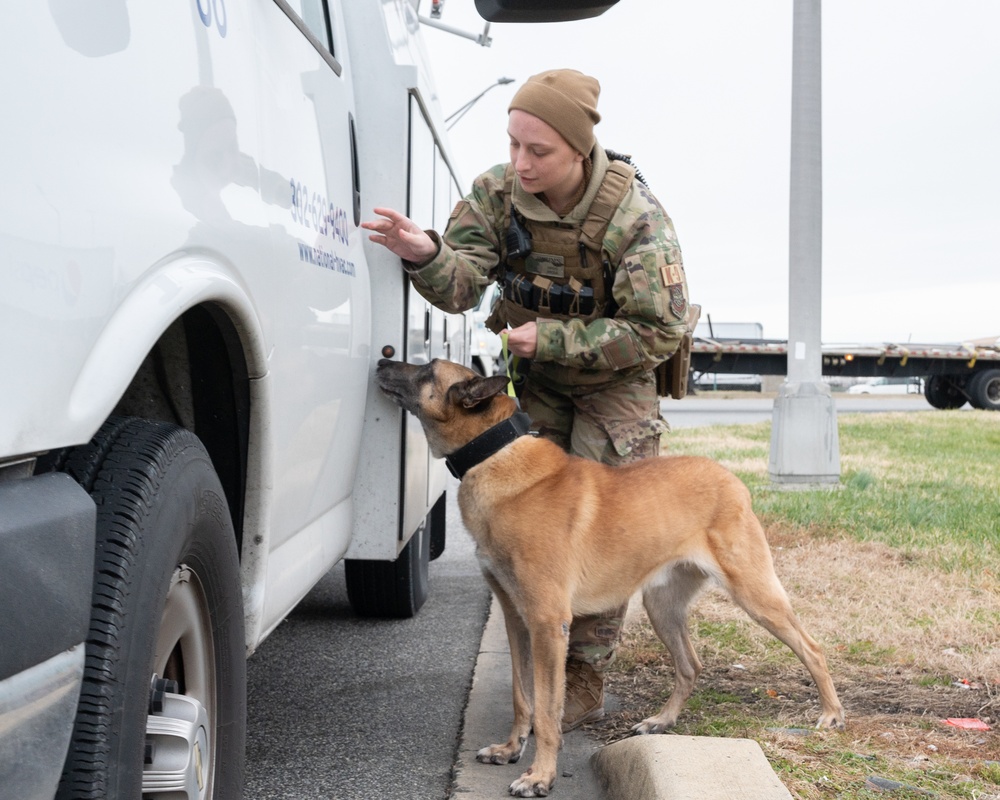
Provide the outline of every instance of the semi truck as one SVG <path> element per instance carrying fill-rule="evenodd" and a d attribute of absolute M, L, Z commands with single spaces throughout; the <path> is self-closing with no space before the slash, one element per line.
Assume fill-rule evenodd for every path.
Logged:
<path fill-rule="evenodd" d="M 431 307 L 410 288 L 397 257 L 362 237 L 359 221 L 377 204 L 395 207 L 440 229 L 461 193 L 422 39 L 418 0 L 185 0 L 151 3 L 54 1 L 17 4 L 5 14 L 0 53 L 5 80 L 0 163 L 0 565 L 0 794 L 18 798 L 238 798 L 242 796 L 247 658 L 332 565 L 344 559 L 349 598 L 359 615 L 415 615 L 427 594 L 428 562 L 443 549 L 445 470 L 429 453 L 419 425 L 378 394 L 371 379 L 378 358 L 469 360 L 470 323 Z M 605 3 L 478 0 L 486 20 L 553 19 L 600 13 Z"/>
<path fill-rule="evenodd" d="M 1000 410 L 1000 337 L 989 337 L 954 343 L 922 343 L 826 344 L 822 345 L 822 374 L 826 376 L 857 377 L 922 378 L 926 400 L 936 409 L 956 409 L 968 404 L 977 409 Z M 789 349 L 787 340 L 737 337 L 713 337 L 697 335 L 691 345 L 691 368 L 696 373 L 778 375 L 786 375 Z"/>

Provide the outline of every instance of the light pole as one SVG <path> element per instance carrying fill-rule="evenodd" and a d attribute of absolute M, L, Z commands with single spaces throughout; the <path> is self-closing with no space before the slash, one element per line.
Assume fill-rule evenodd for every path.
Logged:
<path fill-rule="evenodd" d="M 793 0 L 793 40 L 789 277 L 789 338 L 787 379 L 781 386 L 774 405 L 769 470 L 773 484 L 807 486 L 839 484 L 840 466 L 836 410 L 829 386 L 822 381 L 821 314 L 822 199 L 821 72 L 821 0 Z"/>
<path fill-rule="evenodd" d="M 446 125 L 446 129 L 450 130 L 486 93 L 497 86 L 509 84 L 515 81 L 515 78 L 501 77 L 495 82 L 487 87 L 481 92 L 445 119 L 446 124 L 451 121 L 451 125 Z"/>

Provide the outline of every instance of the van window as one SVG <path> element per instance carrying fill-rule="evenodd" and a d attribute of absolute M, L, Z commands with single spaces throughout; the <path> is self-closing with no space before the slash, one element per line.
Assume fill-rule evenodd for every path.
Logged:
<path fill-rule="evenodd" d="M 285 0 L 290 9 L 298 15 L 307 28 L 331 54 L 333 53 L 330 15 L 327 0 Z"/>

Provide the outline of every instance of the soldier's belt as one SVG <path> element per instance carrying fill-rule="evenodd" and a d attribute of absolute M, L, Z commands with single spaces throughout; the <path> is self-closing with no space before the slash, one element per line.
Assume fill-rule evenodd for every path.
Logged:
<path fill-rule="evenodd" d="M 505 277 L 503 296 L 507 300 L 523 308 L 531 311 L 572 316 L 588 316 L 594 312 L 595 304 L 593 289 L 573 278 L 566 284 L 557 284 L 541 276 L 534 276 L 530 279 L 526 276 L 508 270 Z"/>

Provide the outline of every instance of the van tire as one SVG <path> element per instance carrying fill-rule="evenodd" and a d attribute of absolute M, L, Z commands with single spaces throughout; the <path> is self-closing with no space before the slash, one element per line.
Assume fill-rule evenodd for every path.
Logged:
<path fill-rule="evenodd" d="M 355 613 L 361 617 L 378 618 L 413 618 L 427 599 L 431 535 L 426 521 L 410 539 L 395 561 L 345 559 L 345 576 L 349 601 Z"/>
<path fill-rule="evenodd" d="M 187 743 L 192 764 L 200 758 L 209 789 L 203 796 L 215 800 L 242 798 L 246 723 L 246 664 L 242 598 L 236 542 L 226 498 L 207 452 L 195 435 L 175 425 L 133 418 L 110 418 L 88 444 L 59 453 L 52 466 L 73 476 L 93 497 L 97 505 L 97 539 L 92 614 L 86 649 L 86 670 L 73 736 L 57 799 L 135 797 L 143 796 L 144 762 L 153 741 L 151 770 L 163 765 L 155 758 L 157 739 L 172 738 L 146 720 L 159 716 L 169 723 L 186 718 L 172 713 L 175 708 L 194 709 L 205 725 L 194 724 Z M 178 684 L 159 683 L 167 693 L 161 712 L 151 711 L 151 686 L 157 678 L 174 680 Z M 193 767 L 183 773 L 196 780 Z"/>

